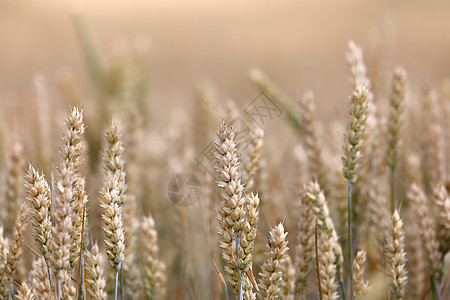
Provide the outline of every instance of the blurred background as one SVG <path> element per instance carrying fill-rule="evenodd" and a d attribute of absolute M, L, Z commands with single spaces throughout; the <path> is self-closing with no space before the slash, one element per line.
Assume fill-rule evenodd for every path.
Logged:
<path fill-rule="evenodd" d="M 194 159 L 212 138 L 221 118 L 234 109 L 241 111 L 260 93 L 248 77 L 253 68 L 261 69 L 295 104 L 304 89 L 314 90 L 318 119 L 331 130 L 326 133 L 336 145 L 329 150 L 339 150 L 350 89 L 348 68 L 345 58 L 349 40 L 353 40 L 362 48 L 377 105 L 383 113 L 387 111 L 392 71 L 396 65 L 404 65 L 409 77 L 409 102 L 422 97 L 424 88 L 429 86 L 439 91 L 445 88 L 450 68 L 450 2 L 409 0 L 387 1 L 352 0 L 220 1 L 193 0 L 189 1 L 97 0 L 59 1 L 55 0 L 23 1 L 0 0 L 0 140 L 2 144 L 1 157 L 5 156 L 9 144 L 19 141 L 24 147 L 26 159 L 45 172 L 48 179 L 51 169 L 57 162 L 64 117 L 69 112 L 69 105 L 79 105 L 84 108 L 88 149 L 87 170 L 91 199 L 95 201 L 101 181 L 100 153 L 104 144 L 103 131 L 114 116 L 119 116 L 124 133 L 126 161 L 139 167 L 128 189 L 137 196 L 138 215 L 153 212 L 161 239 L 162 259 L 167 262 L 169 270 L 169 298 L 173 300 L 184 264 L 197 282 L 187 282 L 186 286 L 209 286 L 210 278 L 198 277 L 205 265 L 215 274 L 210 260 L 201 257 L 202 234 L 197 234 L 202 225 L 196 218 L 196 208 L 175 211 L 166 194 L 167 184 L 172 176 L 181 172 L 192 172 Z M 275 118 L 266 126 L 264 154 L 267 159 L 272 191 L 280 200 L 260 228 L 260 244 L 264 245 L 267 228 L 283 219 L 289 232 L 295 226 L 295 219 L 286 218 L 291 199 L 295 199 L 294 180 L 278 180 L 293 174 L 293 148 L 299 140 L 296 134 L 282 118 Z M 257 263 L 262 260 L 262 249 L 255 254 Z M 209 104 L 209 115 L 205 117 L 204 103 Z M 184 251 L 198 254 L 184 258 Z M 92 230 L 92 235 L 99 237 L 100 230 Z M 341 127 L 334 128 L 335 121 L 340 121 Z"/>

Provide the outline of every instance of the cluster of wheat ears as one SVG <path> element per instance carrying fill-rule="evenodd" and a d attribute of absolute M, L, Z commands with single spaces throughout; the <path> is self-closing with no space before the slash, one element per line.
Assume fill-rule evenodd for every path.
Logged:
<path fill-rule="evenodd" d="M 194 140 L 201 146 L 208 140 L 208 122 L 218 127 L 212 146 L 214 179 L 205 172 L 197 172 L 203 185 L 202 199 L 193 205 L 195 218 L 202 218 L 202 230 L 171 223 L 179 231 L 174 238 L 180 241 L 179 248 L 191 253 L 182 262 L 173 262 L 160 253 L 156 222 L 158 210 L 142 214 L 137 213 L 137 177 L 142 174 L 136 161 L 138 138 L 123 139 L 118 122 L 113 122 L 105 132 L 100 189 L 94 202 L 87 190 L 90 180 L 82 166 L 88 158 L 85 149 L 88 145 L 83 111 L 75 107 L 67 114 L 57 161 L 48 175 L 30 162 L 26 171 L 21 146 L 12 147 L 5 158 L 2 186 L 0 241 L 0 299 L 164 299 L 169 297 L 197 299 L 446 299 L 450 296 L 449 258 L 450 242 L 450 203 L 446 164 L 447 126 L 450 115 L 449 98 L 439 97 L 430 89 L 426 91 L 424 105 L 418 110 L 405 112 L 407 89 L 407 73 L 402 67 L 395 68 L 392 78 L 389 115 L 385 117 L 378 111 L 360 48 L 351 42 L 347 56 L 351 77 L 351 90 L 343 139 L 338 146 L 322 141 L 312 92 L 305 92 L 298 103 L 299 113 L 293 103 L 259 71 L 251 72 L 251 78 L 257 87 L 280 108 L 300 138 L 295 157 L 295 205 L 289 206 L 286 219 L 273 224 L 272 210 L 282 201 L 272 187 L 273 175 L 267 165 L 270 158 L 263 155 L 264 130 L 255 124 L 247 137 L 250 143 L 239 143 L 239 129 L 230 124 L 231 117 L 211 118 L 213 108 L 206 92 L 201 96 Z M 169 140 L 166 166 L 175 171 L 182 171 L 188 156 L 183 149 L 183 135 L 174 133 Z M 201 244 L 208 256 L 206 267 L 195 267 L 197 257 L 188 242 Z M 176 208 L 177 219 L 187 218 L 184 208 Z M 230 104 L 225 113 L 234 116 L 240 113 Z M 104 232 L 94 236 L 98 219 Z M 27 227 L 31 228 L 34 245 L 28 242 Z M 126 146 L 130 147 L 128 156 L 134 163 L 125 161 Z M 289 237 L 286 228 L 290 226 L 296 235 Z"/>

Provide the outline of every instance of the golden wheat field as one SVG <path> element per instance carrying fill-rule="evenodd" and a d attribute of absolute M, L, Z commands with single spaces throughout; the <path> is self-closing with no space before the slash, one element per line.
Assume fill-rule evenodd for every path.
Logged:
<path fill-rule="evenodd" d="M 352 0 L 254 1 L 73 1 L 0 1 L 0 299 L 227 299 L 345 300 L 362 299 L 450 299 L 450 128 L 450 4 L 446 1 L 360 1 Z"/>

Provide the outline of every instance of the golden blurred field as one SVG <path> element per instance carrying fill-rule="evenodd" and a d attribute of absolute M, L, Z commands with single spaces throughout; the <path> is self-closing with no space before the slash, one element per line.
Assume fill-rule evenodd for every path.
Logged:
<path fill-rule="evenodd" d="M 213 180 L 195 167 L 195 158 L 211 142 L 222 118 L 231 111 L 230 99 L 240 113 L 260 92 L 249 78 L 250 70 L 260 69 L 290 98 L 297 114 L 300 95 L 306 90 L 314 91 L 319 132 L 324 138 L 324 156 L 341 157 L 341 146 L 349 95 L 352 88 L 345 56 L 350 39 L 362 48 L 379 115 L 388 118 L 392 73 L 396 65 L 403 65 L 408 73 L 405 148 L 425 155 L 415 139 L 425 132 L 415 120 L 427 106 L 426 90 L 433 88 L 447 105 L 440 114 L 450 113 L 447 99 L 450 94 L 450 1 L 295 0 L 277 1 L 260 0 L 238 1 L 145 1 L 141 0 L 115 1 L 0 0 L 0 157 L 4 166 L 12 144 L 18 141 L 24 145 L 24 160 L 45 173 L 48 182 L 59 158 L 64 117 L 73 105 L 84 109 L 87 147 L 82 173 L 86 176 L 92 219 L 99 217 L 98 194 L 104 176 L 100 156 L 105 145 L 103 133 L 113 118 L 119 117 L 124 136 L 126 169 L 128 158 L 135 167 L 131 193 L 136 196 L 137 220 L 149 213 L 153 214 L 160 239 L 161 258 L 168 267 L 168 299 L 206 299 L 221 292 L 211 258 L 220 263 L 219 253 L 209 253 L 218 246 L 205 247 L 204 235 L 216 236 L 203 226 L 214 218 L 220 197 L 212 187 Z M 282 221 L 289 234 L 290 256 L 295 252 L 297 216 L 293 210 L 297 192 L 294 148 L 301 140 L 283 117 L 275 117 L 266 124 L 262 154 L 267 164 L 269 200 L 258 231 L 255 261 L 261 264 L 269 229 Z M 196 173 L 204 185 L 203 197 L 208 199 L 185 209 L 174 206 L 167 197 L 167 185 L 172 176 L 181 172 Z M 103 73 L 101 79 L 94 77 L 79 35 L 80 23 L 93 38 Z M 201 106 L 205 86 L 213 91 L 212 113 L 205 116 Z M 101 243 L 100 221 L 89 221 L 90 235 Z M 399 196 L 405 197 L 410 177 L 397 182 Z M 448 170 L 450 145 L 445 141 L 443 150 Z M 448 121 L 443 117 L 441 123 L 444 137 L 448 137 Z M 25 263 L 29 268 L 31 254 L 24 250 Z M 402 167 L 398 176 L 402 178 L 409 171 Z M 202 132 L 195 131 L 199 124 L 207 124 Z M 369 262 L 376 259 L 369 249 Z M 330 162 L 328 172 L 334 169 L 334 161 Z M 20 172 L 27 172 L 24 163 Z"/>

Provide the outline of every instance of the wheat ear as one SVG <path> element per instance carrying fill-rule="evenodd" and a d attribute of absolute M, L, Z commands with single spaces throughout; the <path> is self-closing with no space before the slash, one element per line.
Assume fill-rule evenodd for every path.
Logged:
<path fill-rule="evenodd" d="M 142 277 L 143 281 L 144 295 L 150 299 L 164 299 L 165 289 L 162 285 L 164 281 L 163 276 L 165 276 L 161 267 L 162 264 L 158 256 L 159 254 L 158 240 L 154 219 L 150 216 L 146 216 L 142 222 L 143 244 L 143 252 L 145 260 L 145 264 L 143 267 L 143 272 Z"/>
<path fill-rule="evenodd" d="M 245 200 L 242 194 L 244 190 L 244 186 L 241 182 L 241 173 L 239 167 L 239 157 L 237 153 L 237 147 L 235 139 L 236 130 L 228 127 L 222 122 L 214 142 L 214 155 L 216 159 L 217 183 L 221 191 L 221 197 L 222 199 L 218 213 L 217 219 L 219 224 L 218 232 L 219 240 L 219 245 L 223 258 L 227 264 L 225 270 L 228 275 L 228 280 L 232 285 L 237 293 L 239 292 L 239 283 L 241 278 L 239 270 L 240 263 L 237 260 L 237 253 L 239 245 L 239 237 L 245 218 Z"/>
<path fill-rule="evenodd" d="M 353 279 L 354 289 L 354 293 L 355 299 L 364 299 L 364 298 L 368 291 L 369 287 L 368 280 L 367 282 L 364 278 L 364 267 L 366 260 L 366 252 L 363 250 L 361 250 L 356 253 L 353 263 L 353 272 L 354 276 Z"/>
<path fill-rule="evenodd" d="M 417 184 L 413 183 L 408 193 L 408 197 L 412 204 L 412 208 L 414 211 L 419 227 L 419 233 L 427 260 L 429 275 L 430 273 L 430 279 L 432 283 L 432 291 L 436 293 L 436 297 L 440 298 L 439 292 L 440 292 L 438 280 L 441 267 L 441 257 L 439 251 L 439 244 L 437 241 L 433 225 L 432 217 L 430 217 L 427 203 L 427 199 L 423 191 Z"/>
<path fill-rule="evenodd" d="M 107 298 L 107 295 L 105 291 L 106 280 L 103 274 L 103 258 L 99 251 L 98 245 L 96 243 L 92 246 L 91 250 L 86 252 L 86 289 L 91 298 L 97 300 L 102 300 Z"/>
<path fill-rule="evenodd" d="M 28 202 L 24 201 L 21 206 L 17 215 L 12 238 L 9 246 L 4 273 L 4 279 L 1 283 L 1 293 L 4 298 L 8 298 L 9 291 L 13 291 L 12 281 L 13 283 L 13 276 L 15 275 L 18 264 L 22 256 L 22 246 L 25 238 L 25 234 L 27 226 L 28 208 L 27 203 Z"/>
<path fill-rule="evenodd" d="M 407 283 L 406 256 L 404 241 L 403 223 L 397 210 L 395 210 L 392 216 L 392 226 L 390 230 L 390 234 L 387 240 L 386 248 L 387 270 L 392 291 L 392 296 L 397 300 L 403 299 L 405 294 L 405 288 Z"/>
<path fill-rule="evenodd" d="M 33 287 L 34 293 L 37 299 L 54 299 L 52 291 L 50 286 L 49 275 L 46 263 L 44 257 L 39 258 L 32 261 L 32 269 L 30 275 L 31 279 L 31 283 Z"/>
<path fill-rule="evenodd" d="M 391 107 L 389 120 L 388 123 L 388 135 L 389 133 L 388 142 L 387 155 L 386 157 L 388 166 L 390 170 L 390 191 L 391 213 L 395 210 L 395 198 L 394 187 L 395 171 L 398 165 L 401 146 L 402 122 L 403 124 L 402 115 L 405 98 L 406 72 L 403 68 L 397 67 L 394 72 L 390 102 Z"/>
<path fill-rule="evenodd" d="M 259 288 L 258 299 L 277 299 L 281 293 L 282 279 L 282 267 L 286 260 L 288 247 L 287 246 L 288 243 L 286 239 L 287 234 L 284 230 L 284 227 L 281 223 L 270 230 L 269 234 L 267 258 L 261 267 L 260 278 L 258 284 Z"/>
<path fill-rule="evenodd" d="M 29 287 L 27 283 L 25 282 L 23 282 L 20 287 L 20 288 L 16 297 L 17 300 L 34 300 L 35 298 L 32 287 Z"/>
<path fill-rule="evenodd" d="M 444 256 L 450 249 L 450 199 L 447 192 L 446 188 L 442 184 L 438 184 L 434 189 L 432 198 L 438 213 L 437 214 L 437 238 L 439 242 L 439 247 L 440 251 Z"/>
<path fill-rule="evenodd" d="M 320 277 L 321 299 L 324 300 L 333 300 L 338 298 L 338 292 L 337 294 L 338 285 L 335 279 L 337 271 L 336 264 L 335 265 L 336 259 L 335 252 L 336 242 L 333 237 L 326 232 L 323 227 L 319 227 L 318 233 L 319 237 L 318 250 L 318 258 L 317 256 L 319 266 L 318 271 Z"/>

